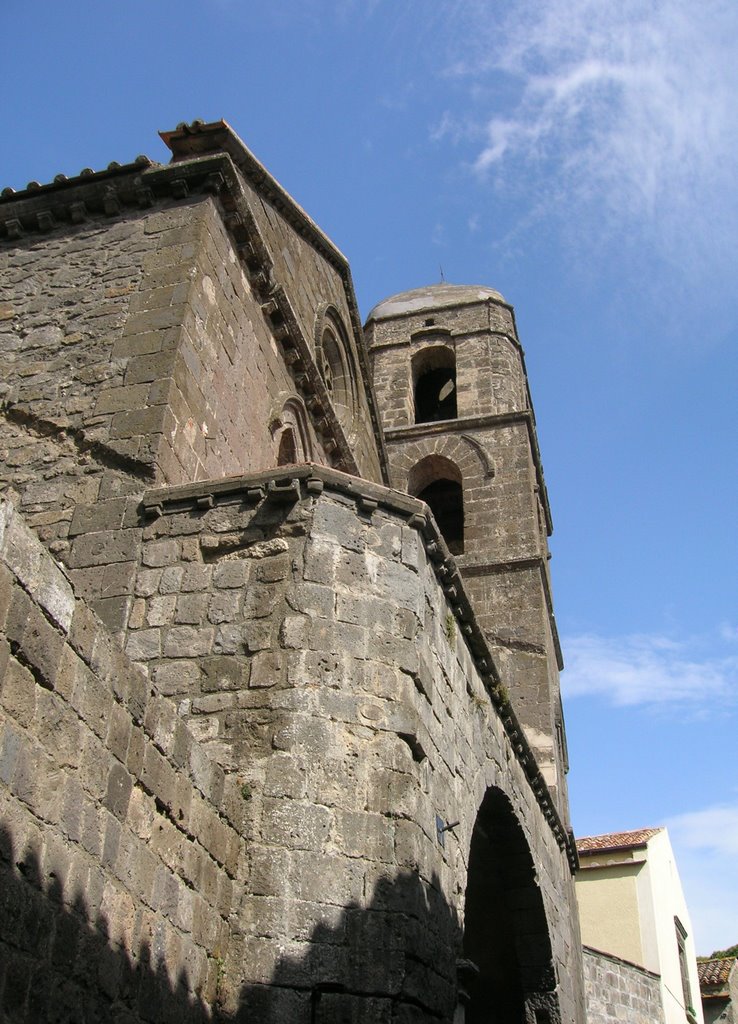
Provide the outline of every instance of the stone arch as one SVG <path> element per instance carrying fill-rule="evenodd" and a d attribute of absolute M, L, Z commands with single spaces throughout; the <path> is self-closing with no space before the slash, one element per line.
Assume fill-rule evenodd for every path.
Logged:
<path fill-rule="evenodd" d="M 464 554 L 464 520 L 463 481 L 461 472 L 456 464 L 442 455 L 434 454 L 425 457 L 413 466 L 408 475 L 408 493 L 426 502 L 433 514 L 437 524 L 452 554 Z"/>
<path fill-rule="evenodd" d="M 456 374 L 456 358 L 454 349 L 450 345 L 440 344 L 433 344 L 424 347 L 413 355 L 411 364 L 412 370 L 414 423 L 422 423 L 453 419 L 457 419 Z"/>
<path fill-rule="evenodd" d="M 394 485 L 401 489 L 409 492 L 408 480 L 413 467 L 428 456 L 440 456 L 457 467 L 465 488 L 469 487 L 470 482 L 482 480 L 481 463 L 473 449 L 462 439 L 462 435 L 450 433 L 418 439 L 408 443 L 394 455 Z"/>
<path fill-rule="evenodd" d="M 273 418 L 270 429 L 277 449 L 277 466 L 311 461 L 313 457 L 313 450 L 306 411 L 299 398 L 293 396 L 285 402 L 279 414 Z"/>
<path fill-rule="evenodd" d="M 552 948 L 542 894 L 537 881 L 535 865 L 525 833 L 506 794 L 492 785 L 486 791 L 478 811 L 470 842 L 464 912 L 464 928 L 460 966 L 465 980 L 460 986 L 461 1018 L 466 1024 L 481 1024 L 492 1019 L 508 1024 L 560 1024 Z"/>

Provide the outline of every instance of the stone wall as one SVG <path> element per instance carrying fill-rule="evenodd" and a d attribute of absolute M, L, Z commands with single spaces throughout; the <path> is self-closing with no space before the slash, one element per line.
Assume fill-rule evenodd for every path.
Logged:
<path fill-rule="evenodd" d="M 469 845 L 484 794 L 499 792 L 524 838 L 522 850 L 511 849 L 506 899 L 519 917 L 515 939 L 530 1001 L 554 999 L 552 1020 L 581 1020 L 577 984 L 578 934 L 571 910 L 570 850 L 544 786 L 511 713 L 495 702 L 478 632 L 461 589 L 445 595 L 427 550 L 437 544 L 417 502 L 316 467 L 306 467 L 293 478 L 256 478 L 150 492 L 145 506 L 155 518 L 147 529 L 136 585 L 140 628 L 130 628 L 126 651 L 150 668 L 150 677 L 130 663 L 8 503 L 2 506 L 4 669 L 0 698 L 4 892 L 2 1002 L 9 1021 L 36 1021 L 61 1001 L 67 1014 L 128 1012 L 127 1020 L 197 1019 L 207 1013 L 225 1021 L 247 1010 L 261 1021 L 330 1022 L 348 1012 L 384 1022 L 452 1019 L 457 992 L 456 961 L 461 952 Z"/>
<path fill-rule="evenodd" d="M 126 652 L 146 666 L 157 685 L 172 697 L 206 751 L 248 788 L 249 877 L 243 958 L 246 988 L 278 983 L 289 1009 L 281 1019 L 302 1020 L 311 994 L 284 980 L 310 973 L 313 987 L 343 984 L 357 994 L 381 991 L 384 1008 L 405 1002 L 432 1020 L 453 1014 L 456 957 L 460 954 L 469 848 L 480 804 L 491 789 L 501 792 L 522 829 L 539 879 L 521 901 L 539 900 L 547 924 L 542 935 L 532 927 L 525 939 L 531 990 L 551 984 L 543 976 L 558 977 L 562 1020 L 578 1019 L 578 930 L 571 914 L 572 882 L 566 837 L 540 773 L 509 708 L 497 706 L 487 649 L 448 553 L 441 567 L 431 559 L 444 551 L 419 501 L 315 466 L 290 469 L 284 476 L 257 476 L 149 492 L 143 500 L 152 521 L 146 529 Z M 378 939 L 370 969 L 345 965 L 346 908 L 361 921 L 367 915 L 395 936 L 388 948 Z M 432 933 L 408 933 L 401 902 L 411 892 L 418 924 L 425 920 Z M 440 907 L 438 935 L 422 913 L 431 903 Z M 437 822 L 457 824 L 441 844 Z M 445 594 L 437 572 L 447 574 Z"/>
<path fill-rule="evenodd" d="M 498 575 L 493 624 L 476 614 L 458 569 L 424 504 L 376 482 L 385 476 L 384 453 L 346 261 L 222 123 L 181 127 L 165 136 L 176 157 L 168 168 L 146 161 L 0 196 L 0 268 L 10 288 L 0 296 L 2 363 L 1 482 L 9 500 L 0 515 L 2 898 L 4 900 L 0 1002 L 8 1020 L 258 1020 L 262 1024 L 451 1022 L 479 992 L 501 997 L 503 1014 L 558 1024 L 583 1019 L 579 935 L 571 879 L 576 857 L 561 783 L 536 760 L 552 754 L 527 722 L 523 731 L 511 701 L 519 658 L 548 659 L 546 680 L 526 670 L 529 692 L 558 715 L 555 632 L 546 599 L 545 538 L 532 553 L 524 543 L 549 524 L 521 356 L 510 335 L 513 314 L 501 301 L 484 305 L 483 330 L 497 341 L 485 350 L 473 336 L 480 309 L 452 311 L 450 326 L 470 343 L 461 356 L 463 407 L 470 416 L 476 398 L 468 386 L 471 364 L 484 363 L 478 386 L 493 433 L 474 443 L 468 436 L 442 440 L 462 447 L 480 477 L 469 477 L 469 535 L 483 537 L 486 495 L 500 508 L 491 522 L 511 560 Z M 288 422 L 301 429 L 305 461 L 277 469 L 281 431 Z M 481 962 L 482 988 L 465 996 L 457 962 L 466 955 Z M 340 343 L 327 368 L 320 342 L 331 318 Z M 483 492 L 482 476 L 499 472 L 497 491 Z M 494 660 L 489 644 L 500 642 L 505 658 Z"/>
<path fill-rule="evenodd" d="M 144 675 L 119 652 L 102 623 L 73 593 L 68 580 L 7 502 L 0 503 L 0 680 L 0 1003 L 3 1021 L 34 1023 L 47 1020 L 200 1020 L 224 999 L 232 911 L 239 903 L 244 860 L 240 824 L 243 800 L 236 787 L 195 742 L 170 701 L 159 696 Z"/>
<path fill-rule="evenodd" d="M 624 1020 L 631 1024 L 657 1024 L 664 1021 L 664 1013 L 661 1001 L 659 976 L 643 968 L 611 955 L 586 947 L 584 951 L 584 982 L 588 1024 L 621 1024 Z"/>

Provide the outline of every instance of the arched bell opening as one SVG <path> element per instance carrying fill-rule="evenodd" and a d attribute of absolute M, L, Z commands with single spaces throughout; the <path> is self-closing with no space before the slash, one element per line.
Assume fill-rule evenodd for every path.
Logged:
<path fill-rule="evenodd" d="M 413 496 L 425 501 L 431 510 L 441 533 L 451 553 L 457 555 L 464 553 L 464 516 L 463 493 L 461 472 L 455 464 L 443 456 L 431 455 L 420 461 L 410 472 L 408 479 L 408 492 Z"/>
<path fill-rule="evenodd" d="M 487 792 L 478 813 L 470 846 L 466 894 L 462 960 L 467 966 L 457 1019 L 465 1024 L 555 1024 L 560 1020 L 549 932 L 541 893 L 537 884 L 534 863 L 523 831 L 506 796 L 500 790 L 491 788 Z"/>
<path fill-rule="evenodd" d="M 412 364 L 415 423 L 424 423 L 457 418 L 456 373 L 456 362 L 454 350 L 445 345 L 427 347 L 414 356 Z"/>

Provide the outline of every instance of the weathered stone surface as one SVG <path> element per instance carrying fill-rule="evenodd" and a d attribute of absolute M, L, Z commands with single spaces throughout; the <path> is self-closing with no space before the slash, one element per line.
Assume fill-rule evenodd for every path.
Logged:
<path fill-rule="evenodd" d="M 370 522 L 355 516 L 346 547 L 346 498 L 327 487 L 310 505 L 297 503 L 272 530 L 282 546 L 277 557 L 199 560 L 178 564 L 192 589 L 180 595 L 161 631 L 168 640 L 149 660 L 153 676 L 171 691 L 188 694 L 182 710 L 202 744 L 230 772 L 244 774 L 242 801 L 252 835 L 280 863 L 287 857 L 281 882 L 265 873 L 269 855 L 253 851 L 253 874 L 244 897 L 244 915 L 254 928 L 258 911 L 249 900 L 284 900 L 287 907 L 306 906 L 305 930 L 320 928 L 322 909 L 355 900 L 374 911 L 389 885 L 387 914 L 397 911 L 392 879 L 406 869 L 421 871 L 457 929 L 463 914 L 464 871 L 458 858 L 470 841 L 480 800 L 485 791 L 503 792 L 526 831 L 541 887 L 528 897 L 556 923 L 553 957 L 562 969 L 577 944 L 576 926 L 559 911 L 571 897 L 571 881 L 564 851 L 547 822 L 482 680 L 423 543 L 372 543 L 380 533 L 399 540 L 407 528 L 396 511 L 375 511 Z M 203 511 L 200 526 L 203 535 L 235 533 L 263 515 L 266 507 L 257 503 L 247 513 L 235 501 Z M 444 959 L 456 940 L 444 940 L 428 951 L 407 936 L 421 964 Z M 226 610 L 231 621 L 219 624 L 211 646 L 199 643 L 214 608 Z M 177 666 L 196 663 L 201 674 L 177 692 Z M 174 535 L 191 511 L 175 507 L 163 517 Z M 436 819 L 459 822 L 441 846 L 436 831 Z M 274 978 L 280 977 L 280 957 L 259 945 Z M 267 968 L 250 965 L 244 977 L 253 985 Z M 282 569 L 257 576 L 253 567 L 272 564 L 279 557 Z M 433 995 L 434 1000 L 450 1000 L 452 981 Z M 153 594 L 144 599 L 148 608 L 167 609 Z M 173 625 L 185 611 L 198 625 Z M 413 998 L 429 998 L 422 982 Z M 289 954 L 289 971 L 302 969 Z"/>
<path fill-rule="evenodd" d="M 0 503 L 0 886 L 6 911 L 0 921 L 0 999 L 11 1020 L 80 1019 L 223 1021 L 241 1015 L 271 1023 L 453 1021 L 464 920 L 481 901 L 491 920 L 506 906 L 505 956 L 525 980 L 515 1016 L 581 1023 L 579 943 L 572 896 L 561 754 L 553 743 L 558 703 L 555 626 L 548 613 L 547 509 L 524 373 L 511 311 L 498 296 L 444 307 L 441 324 L 419 312 L 372 319 L 368 328 L 395 483 L 403 490 L 424 457 L 449 459 L 464 481 L 466 591 L 423 505 L 384 487 L 382 448 L 348 269 L 342 256 L 263 171 L 225 125 L 184 128 L 167 137 L 178 158 L 169 168 L 135 164 L 1 200 L 0 225 L 15 211 L 23 234 L 0 227 L 0 395 L 0 482 L 15 505 Z M 413 356 L 436 342 L 455 349 L 459 416 L 452 424 L 413 425 Z M 528 741 L 492 684 L 500 673 L 535 743 Z M 558 814 L 533 758 L 556 768 Z M 480 834 L 498 835 L 499 848 L 478 871 Z M 28 524 L 66 572 L 28 535 Z"/>
<path fill-rule="evenodd" d="M 17 522 L 12 548 L 5 548 L 0 556 L 16 590 L 28 586 L 26 628 L 19 626 L 0 690 L 0 890 L 3 896 L 0 936 L 3 1010 L 19 1021 L 48 1020 L 59 1013 L 59 991 L 75 1018 L 80 1007 L 96 1005 L 101 1014 L 114 1004 L 127 1020 L 150 1019 L 149 1011 L 139 1017 L 137 991 L 122 984 L 153 951 L 176 973 L 179 990 L 153 973 L 143 981 L 158 1006 L 180 1006 L 180 1019 L 202 1019 L 190 1016 L 204 992 L 208 964 L 221 957 L 235 893 L 229 879 L 244 871 L 242 839 L 223 802 L 222 774 L 201 751 L 197 777 L 177 752 L 186 749 L 185 726 L 165 697 L 143 709 L 150 735 L 133 724 L 141 708 L 114 696 L 102 671 L 106 663 L 98 653 L 95 669 L 88 634 L 103 629 L 78 602 L 71 609 L 72 627 L 69 639 L 46 615 L 69 621 L 68 594 L 57 566 L 26 528 Z M 135 677 L 136 670 L 118 654 L 116 673 Z M 198 863 L 197 879 L 188 878 L 184 866 L 194 856 Z M 195 793 L 199 820 L 191 826 L 188 810 Z M 203 880 L 194 913 L 190 885 Z M 34 577 L 16 575 L 15 567 L 36 566 Z M 2 522 L 14 516 L 5 503 L 0 502 Z M 63 595 L 62 605 L 49 600 L 50 593 Z M 199 789 L 207 777 L 208 796 Z M 57 992 L 53 1010 L 48 995 Z M 128 689 L 119 678 L 118 692 Z M 139 686 L 127 687 L 136 696 Z"/>

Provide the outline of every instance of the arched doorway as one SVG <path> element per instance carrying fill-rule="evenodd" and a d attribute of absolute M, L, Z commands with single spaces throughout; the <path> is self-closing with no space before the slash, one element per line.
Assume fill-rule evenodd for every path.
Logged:
<path fill-rule="evenodd" d="M 465 995 L 457 1019 L 467 1024 L 556 1024 L 559 1020 L 555 973 L 547 922 L 532 856 L 523 831 L 505 794 L 499 789 L 492 788 L 487 791 L 477 816 L 470 847 L 467 882 L 462 960 L 465 973 Z"/>

